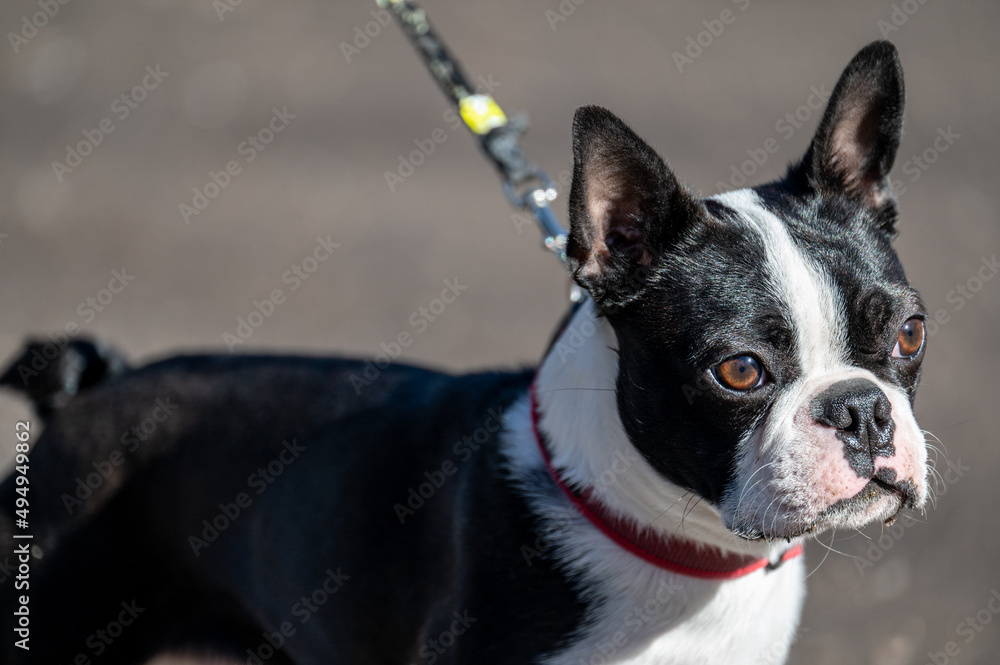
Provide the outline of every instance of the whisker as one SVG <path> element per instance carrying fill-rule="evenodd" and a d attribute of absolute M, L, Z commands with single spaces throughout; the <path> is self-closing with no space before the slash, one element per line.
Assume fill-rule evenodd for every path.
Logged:
<path fill-rule="evenodd" d="M 740 496 L 737 503 L 736 510 L 738 513 L 744 495 L 746 491 L 747 486 L 752 479 L 757 473 L 770 466 L 776 464 L 776 461 L 772 461 L 760 467 L 752 473 L 745 483 Z M 761 482 L 763 478 L 757 483 L 755 483 L 754 487 Z"/>
<path fill-rule="evenodd" d="M 830 551 L 836 553 L 853 560 L 855 557 L 846 553 L 840 551 L 832 548 L 833 543 L 835 539 L 836 533 L 836 529 L 834 529 L 833 534 L 831 538 L 831 543 L 829 546 L 821 542 L 818 538 L 814 539 L 822 546 L 826 548 Z"/>
<path fill-rule="evenodd" d="M 930 437 L 932 439 L 940 445 L 946 458 L 950 457 L 946 444 L 936 435 L 928 430 L 920 429 L 921 433 L 926 437 Z"/>
<path fill-rule="evenodd" d="M 940 455 L 944 455 L 944 451 L 937 446 L 931 443 L 925 441 L 925 446 L 930 450 Z"/>
<path fill-rule="evenodd" d="M 693 492 L 686 505 L 679 524 L 677 528 L 681 532 L 682 536 L 686 537 L 686 534 L 683 529 L 685 520 L 691 506 L 691 501 L 695 498 Z M 697 505 L 697 503 L 694 504 Z"/>
<path fill-rule="evenodd" d="M 780 508 L 784 505 L 785 501 L 785 497 L 783 497 L 779 503 L 778 510 L 776 510 L 775 515 L 772 521 L 772 525 L 771 530 L 774 534 L 774 528 L 776 521 L 780 514 Z"/>
<path fill-rule="evenodd" d="M 761 523 L 762 528 L 766 520 L 766 514 L 778 499 L 778 497 L 775 497 L 765 510 L 762 516 Z M 764 535 L 766 542 L 770 543 L 771 541 L 765 533 Z"/>
<path fill-rule="evenodd" d="M 916 523 L 923 524 L 927 524 L 929 520 L 923 519 L 919 519 L 913 515 L 905 514 L 900 517 L 911 520 Z"/>
<path fill-rule="evenodd" d="M 649 526 L 651 526 L 664 516 L 671 510 L 682 500 L 688 495 L 693 493 L 693 491 L 689 490 L 676 499 L 675 502 L 650 522 Z"/>
<path fill-rule="evenodd" d="M 872 538 L 866 534 L 856 527 L 851 527 L 856 533 L 849 535 L 845 537 L 842 537 L 842 541 L 848 541 L 852 540 L 858 536 L 860 536 L 868 540 L 872 540 Z"/>
<path fill-rule="evenodd" d="M 933 466 L 928 465 L 928 469 L 934 482 L 933 486 L 928 487 L 931 494 L 937 494 L 941 492 L 943 488 L 947 488 L 947 482 L 941 473 Z"/>
<path fill-rule="evenodd" d="M 829 547 L 827 547 L 827 551 L 823 558 L 817 566 L 807 575 L 805 579 L 807 579 L 819 569 L 827 559 L 831 551 L 834 551 Z M 831 547 L 837 531 L 836 530 L 834 530 L 831 540 Z M 822 545 L 823 545 L 818 538 L 814 539 Z"/>

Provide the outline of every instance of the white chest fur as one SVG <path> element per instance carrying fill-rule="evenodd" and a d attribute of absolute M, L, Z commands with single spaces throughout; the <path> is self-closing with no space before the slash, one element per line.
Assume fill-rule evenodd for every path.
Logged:
<path fill-rule="evenodd" d="M 794 559 L 771 571 L 761 570 L 731 581 L 712 581 L 678 575 L 654 566 L 624 550 L 573 509 L 570 502 L 554 483 L 538 483 L 544 464 L 535 439 L 527 398 L 508 410 L 504 444 L 513 477 L 520 480 L 536 512 L 547 519 L 547 531 L 542 537 L 545 553 L 554 556 L 577 582 L 591 606 L 579 631 L 568 648 L 540 662 L 544 665 L 677 664 L 734 664 L 777 665 L 784 662 L 795 633 L 804 596 L 804 564 L 802 558 Z M 713 509 L 703 505 L 691 509 L 684 518 L 683 492 L 660 477 L 630 447 L 614 407 L 614 371 L 613 334 L 604 322 L 593 318 L 585 306 L 571 326 L 596 327 L 569 359 L 546 359 L 537 382 L 540 403 L 548 409 L 541 425 L 551 439 L 554 462 L 576 481 L 595 486 L 606 503 L 648 524 L 731 549 L 768 557 L 768 550 L 730 538 Z M 574 435 L 598 440 L 590 442 L 560 440 L 571 430 Z"/>

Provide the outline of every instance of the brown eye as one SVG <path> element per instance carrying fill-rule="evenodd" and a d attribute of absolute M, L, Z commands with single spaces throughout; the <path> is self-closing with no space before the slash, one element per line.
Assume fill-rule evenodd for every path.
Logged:
<path fill-rule="evenodd" d="M 892 352 L 892 356 L 898 358 L 911 358 L 917 354 L 922 347 L 924 338 L 924 329 L 923 322 L 919 319 L 915 318 L 911 318 L 904 323 L 899 332 L 897 342 Z"/>
<path fill-rule="evenodd" d="M 750 355 L 741 355 L 729 359 L 716 366 L 715 374 L 719 382 L 723 385 L 737 391 L 746 391 L 763 384 L 764 372 L 759 362 Z"/>

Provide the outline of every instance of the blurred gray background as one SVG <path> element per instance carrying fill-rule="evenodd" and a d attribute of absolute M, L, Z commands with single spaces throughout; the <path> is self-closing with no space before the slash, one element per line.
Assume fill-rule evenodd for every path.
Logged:
<path fill-rule="evenodd" d="M 409 317 L 439 295 L 447 278 L 468 287 L 404 352 L 403 359 L 458 370 L 491 365 L 512 366 L 535 362 L 566 303 L 567 279 L 555 260 L 539 250 L 535 228 L 517 229 L 494 174 L 467 133 L 444 117 L 447 107 L 396 26 L 379 27 L 370 2 L 147 0 L 125 3 L 70 3 L 42 21 L 37 1 L 15 0 L 0 8 L 0 256 L 0 357 L 15 353 L 26 335 L 60 330 L 71 324 L 115 343 L 136 362 L 194 348 L 225 350 L 224 337 L 276 288 L 287 296 L 238 349 L 370 355 L 411 327 Z M 918 418 L 946 447 L 953 471 L 939 454 L 938 467 L 945 475 L 938 506 L 889 528 L 836 536 L 831 552 L 815 542 L 808 547 L 810 593 L 792 663 L 856 663 L 999 662 L 1000 621 L 988 604 L 1000 586 L 1000 534 L 995 509 L 998 470 L 996 343 L 1000 281 L 984 263 L 1000 251 L 997 205 L 999 6 L 994 2 L 767 2 L 752 0 L 667 3 L 656 2 L 427 0 L 430 17 L 473 77 L 481 76 L 507 111 L 529 111 L 528 154 L 554 175 L 570 168 L 570 120 L 576 106 L 595 102 L 612 108 L 661 151 L 692 188 L 707 195 L 726 187 L 740 170 L 752 171 L 751 184 L 776 177 L 806 149 L 820 113 L 809 109 L 810 94 L 830 90 L 852 54 L 884 34 L 898 45 L 906 73 L 907 121 L 894 174 L 903 214 L 897 246 L 912 282 L 947 322 L 933 327 L 917 409 Z M 233 159 L 241 171 L 188 223 L 180 211 Z M 385 176 L 440 127 L 445 138 L 392 192 Z M 23 403 L 4 393 L 0 398 L 0 439 L 5 461 L 13 451 L 13 421 L 29 415 Z M 275 108 L 295 116 L 251 162 L 240 144 L 269 125 Z M 341 245 L 294 289 L 285 274 L 313 254 L 319 236 Z M 135 278 L 109 301 L 102 289 L 122 270 Z M 772 137 L 779 148 L 759 167 L 746 161 Z M 101 141 L 77 161 L 68 152 L 99 130 Z M 140 91 L 148 67 L 167 74 Z M 731 23 L 714 22 L 727 9 Z"/>

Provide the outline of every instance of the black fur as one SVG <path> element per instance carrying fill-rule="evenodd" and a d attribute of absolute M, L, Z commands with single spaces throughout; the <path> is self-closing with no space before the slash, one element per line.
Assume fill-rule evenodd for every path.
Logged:
<path fill-rule="evenodd" d="M 119 353 L 105 343 L 86 339 L 79 339 L 67 342 L 32 340 L 26 344 L 21 356 L 13 362 L 0 378 L 0 385 L 23 392 L 31 401 L 37 412 L 42 418 L 47 418 L 57 409 L 69 402 L 76 394 L 97 384 L 106 378 L 128 370 L 127 364 Z"/>
<path fill-rule="evenodd" d="M 528 387 L 532 372 L 449 375 L 401 365 L 390 366 L 358 396 L 349 379 L 364 372 L 361 361 L 292 357 L 178 357 L 124 374 L 83 393 L 61 410 L 32 452 L 33 533 L 48 555 L 32 564 L 33 635 L 31 652 L 21 653 L 4 640 L 5 662 L 70 663 L 77 653 L 91 653 L 85 639 L 120 602 L 134 599 L 149 612 L 99 659 L 101 663 L 132 662 L 176 633 L 187 635 L 208 612 L 222 641 L 254 648 L 287 619 L 299 630 L 287 647 L 289 653 L 324 653 L 345 664 L 419 661 L 414 647 L 448 629 L 453 612 L 466 612 L 478 622 L 459 638 L 443 662 L 527 662 L 533 654 L 555 649 L 579 623 L 584 605 L 548 556 L 526 561 L 521 546 L 535 546 L 541 527 L 503 476 L 496 432 L 476 451 L 461 442 L 483 426 L 492 409 L 501 412 Z M 167 396 L 177 409 L 113 474 L 68 515 L 67 500 L 99 462 L 122 448 L 119 435 L 148 416 L 150 406 Z M 302 626 L 289 610 L 323 581 L 329 568 L 351 577 L 320 612 Z M 195 557 L 190 540 L 242 491 L 250 495 L 252 504 Z M 395 504 L 406 505 L 409 493 L 450 460 L 458 470 L 401 525 Z M 293 440 L 306 449 L 258 496 L 247 478 L 281 453 L 284 442 Z M 13 505 L 13 476 L 0 487 L 3 506 Z M 14 597 L 9 579 L 1 592 L 7 617 Z M 200 605 L 206 596 L 229 608 L 225 614 Z M 240 554 L 250 541 L 259 545 L 252 559 Z M 512 638 L 496 640 L 498 626 Z M 259 594 L 268 594 L 268 604 L 255 603 Z"/>
<path fill-rule="evenodd" d="M 131 599 L 148 612 L 101 656 L 99 663 L 134 663 L 163 648 L 193 644 L 274 663 L 406 663 L 426 659 L 421 650 L 464 614 L 476 620 L 437 663 L 526 663 L 569 644 L 581 631 L 592 597 L 565 573 L 540 537 L 546 529 L 507 476 L 495 431 L 473 452 L 462 441 L 527 391 L 531 371 L 453 376 L 398 364 L 383 370 L 370 385 L 351 380 L 366 373 L 360 361 L 294 357 L 178 357 L 131 371 L 97 346 L 68 346 L 35 386 L 17 386 L 19 358 L 0 382 L 27 393 L 50 421 L 31 453 L 33 531 L 44 556 L 32 563 L 33 643 L 29 653 L 2 642 L 3 663 L 68 663 L 89 650 L 88 637 Z M 660 474 L 714 504 L 730 486 L 740 441 L 769 413 L 779 386 L 797 379 L 794 321 L 766 282 L 763 241 L 736 224 L 737 211 L 689 194 L 655 151 L 606 109 L 585 106 L 574 116 L 574 178 L 570 198 L 569 267 L 617 333 L 619 362 L 617 405 L 630 440 Z M 895 49 L 881 41 L 861 51 L 842 76 L 808 154 L 784 179 L 755 190 L 809 255 L 833 276 L 846 301 L 851 361 L 914 394 L 921 358 L 903 362 L 889 355 L 899 325 L 924 312 L 890 245 L 897 214 L 886 177 L 900 139 L 904 88 Z M 745 352 L 759 358 L 771 381 L 742 394 L 721 385 L 712 370 L 720 361 Z M 292 608 L 332 574 L 347 581 L 302 625 Z M 268 661 L 258 647 L 287 620 L 297 630 Z M 241 492 L 252 500 L 212 538 L 212 520 L 233 509 Z M 8 617 L 18 602 L 11 578 L 0 583 L 0 610 Z M 281 460 L 281 482 L 255 484 L 275 460 Z M 14 476 L 0 485 L 3 510 L 14 504 Z M 0 515 L 5 551 L 12 551 L 10 515 Z M 865 490 L 875 496 L 896 480 L 882 475 Z M 431 482 L 430 496 L 412 498 L 410 490 Z"/>

